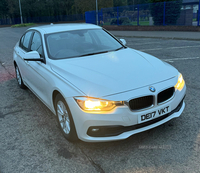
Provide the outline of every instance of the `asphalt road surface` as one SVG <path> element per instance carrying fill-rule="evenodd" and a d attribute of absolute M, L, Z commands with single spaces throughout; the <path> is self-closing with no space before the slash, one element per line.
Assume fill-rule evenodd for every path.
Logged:
<path fill-rule="evenodd" d="M 71 143 L 66 140 L 62 135 L 58 127 L 55 117 L 33 93 L 29 90 L 23 90 L 18 87 L 15 77 L 12 59 L 12 54 L 13 48 L 22 34 L 28 28 L 0 28 L 0 173 L 38 173 L 42 172 L 53 173 L 64 173 L 85 172 L 94 173 L 98 172 L 103 173 L 143 173 L 147 172 L 166 173 L 176 172 L 187 173 L 200 172 L 200 115 L 199 111 L 200 103 L 200 42 L 198 41 L 152 39 L 148 38 L 125 38 L 128 46 L 148 53 L 168 62 L 177 68 L 184 76 L 187 86 L 186 107 L 184 113 L 178 118 L 174 119 L 169 122 L 151 130 L 137 134 L 123 141 L 103 143 L 87 143 L 83 142 Z"/>

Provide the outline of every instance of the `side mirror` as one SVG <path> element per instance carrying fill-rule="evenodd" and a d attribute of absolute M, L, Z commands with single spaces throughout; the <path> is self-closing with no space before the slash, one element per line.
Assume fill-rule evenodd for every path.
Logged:
<path fill-rule="evenodd" d="M 126 40 L 124 39 L 120 39 L 121 43 L 125 46 L 126 46 Z"/>
<path fill-rule="evenodd" d="M 25 53 L 24 58 L 24 60 L 29 61 L 39 61 L 43 62 L 43 61 L 42 57 L 41 59 L 39 53 L 36 51 L 30 51 L 32 52 Z"/>

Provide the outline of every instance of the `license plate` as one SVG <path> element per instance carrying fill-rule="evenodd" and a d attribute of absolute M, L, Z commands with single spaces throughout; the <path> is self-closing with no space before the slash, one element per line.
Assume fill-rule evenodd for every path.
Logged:
<path fill-rule="evenodd" d="M 171 108 L 170 106 L 166 106 L 166 107 L 153 111 L 146 114 L 138 115 L 138 123 L 141 123 L 152 120 L 153 119 L 159 117 L 168 113 L 171 112 Z"/>

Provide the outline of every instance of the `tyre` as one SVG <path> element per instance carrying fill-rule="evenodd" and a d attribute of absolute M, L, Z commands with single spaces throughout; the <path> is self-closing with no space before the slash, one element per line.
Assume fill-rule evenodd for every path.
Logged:
<path fill-rule="evenodd" d="M 26 89 L 26 87 L 23 82 L 20 71 L 17 65 L 15 65 L 15 69 L 16 77 L 19 87 L 23 89 Z"/>
<path fill-rule="evenodd" d="M 58 123 L 61 130 L 65 138 L 69 141 L 74 142 L 78 140 L 78 139 L 74 123 L 70 110 L 64 98 L 59 94 L 58 94 L 55 99 L 55 107 L 57 118 Z"/>

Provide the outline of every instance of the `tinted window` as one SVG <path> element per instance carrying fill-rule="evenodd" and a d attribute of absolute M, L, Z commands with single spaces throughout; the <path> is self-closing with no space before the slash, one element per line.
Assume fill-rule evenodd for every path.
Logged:
<path fill-rule="evenodd" d="M 23 46 L 24 36 L 25 35 L 23 35 L 20 40 L 19 46 L 22 47 Z"/>
<path fill-rule="evenodd" d="M 27 32 L 24 37 L 23 46 L 24 49 L 27 50 L 28 50 L 30 38 L 31 38 L 32 32 Z"/>
<path fill-rule="evenodd" d="M 89 29 L 84 30 L 79 30 L 56 33 L 46 35 L 47 49 L 48 49 L 49 57 L 53 59 L 61 59 L 66 58 L 79 57 L 93 54 L 104 53 L 117 50 L 124 47 L 118 42 L 118 41 L 102 29 Z"/>
<path fill-rule="evenodd" d="M 113 40 L 109 38 L 111 37 L 108 37 L 108 34 L 105 34 L 104 32 L 98 32 L 98 37 L 95 39 L 98 39 L 99 44 L 109 47 L 111 47 L 112 44 L 113 46 Z"/>
<path fill-rule="evenodd" d="M 32 42 L 31 45 L 31 49 L 32 51 L 36 51 L 41 55 L 43 55 L 42 41 L 39 33 L 37 32 L 35 32 L 33 36 Z"/>

